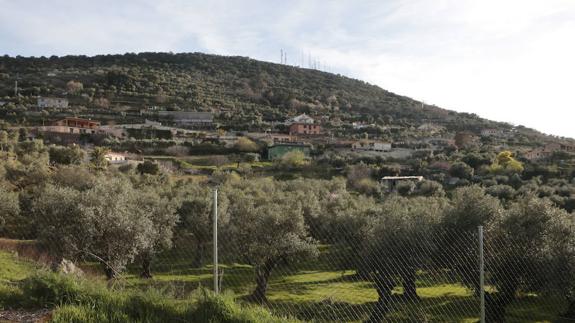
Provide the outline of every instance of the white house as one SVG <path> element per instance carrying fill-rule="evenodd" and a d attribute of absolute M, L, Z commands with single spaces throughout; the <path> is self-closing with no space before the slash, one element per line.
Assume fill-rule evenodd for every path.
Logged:
<path fill-rule="evenodd" d="M 315 120 L 311 117 L 305 114 L 300 114 L 302 115 L 296 116 L 287 120 L 286 124 L 290 125 L 295 123 L 306 124 L 311 124 L 315 123 Z"/>
<path fill-rule="evenodd" d="M 110 152 L 105 155 L 105 159 L 112 164 L 119 164 L 126 163 L 127 161 L 126 155 L 118 153 Z"/>
<path fill-rule="evenodd" d="M 352 150 L 374 151 L 382 152 L 391 151 L 392 147 L 391 143 L 366 140 L 359 140 L 361 141 L 354 142 L 352 145 Z"/>

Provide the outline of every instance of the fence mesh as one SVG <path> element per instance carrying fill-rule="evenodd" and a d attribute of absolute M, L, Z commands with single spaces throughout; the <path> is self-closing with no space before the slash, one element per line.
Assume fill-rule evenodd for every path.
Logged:
<path fill-rule="evenodd" d="M 506 232 L 495 234 L 487 227 L 483 236 L 476 226 L 456 229 L 430 225 L 412 219 L 410 228 L 389 220 L 380 220 L 377 214 L 369 215 L 375 220 L 358 230 L 354 221 L 341 221 L 339 225 L 326 230 L 321 220 L 293 221 L 272 214 L 292 212 L 285 204 L 267 204 L 256 210 L 248 203 L 228 203 L 234 196 L 222 197 L 218 230 L 218 277 L 214 277 L 213 198 L 210 191 L 203 191 L 201 198 L 181 206 L 201 215 L 184 230 L 176 229 L 171 245 L 152 255 L 138 255 L 120 276 L 129 289 L 152 285 L 182 300 L 201 288 L 212 289 L 217 278 L 220 293 L 230 293 L 240 302 L 263 306 L 278 316 L 313 322 L 476 322 L 480 320 L 482 309 L 481 296 L 484 292 L 486 322 L 575 321 L 575 316 L 570 316 L 569 292 L 573 290 L 568 266 L 572 261 L 553 254 L 562 243 L 571 248 L 570 242 L 561 242 L 561 234 L 551 243 L 525 241 L 527 237 Z M 86 269 L 92 268 L 96 276 L 103 262 L 110 270 L 120 273 L 120 269 L 93 254 L 83 253 L 74 258 Z M 236 223 L 232 214 L 240 211 L 253 216 L 240 219 L 249 223 Z M 314 238 L 297 236 L 298 228 L 307 233 L 315 232 Z M 189 219 L 182 215 L 179 225 L 184 226 Z M 73 225 L 69 223 L 57 223 L 61 226 Z M 295 226 L 290 230 L 285 230 L 286 226 Z"/>
<path fill-rule="evenodd" d="M 317 241 L 318 252 L 312 256 L 287 256 L 271 263 L 261 260 L 259 266 L 252 261 L 241 258 L 253 247 L 249 240 L 259 238 L 246 236 L 246 241 L 228 240 L 224 229 L 220 232 L 218 248 L 219 260 L 219 290 L 223 293 L 231 292 L 238 300 L 261 305 L 281 316 L 316 322 L 475 322 L 481 319 L 481 268 L 483 268 L 486 322 L 514 322 L 575 321 L 573 317 L 566 316 L 568 305 L 556 278 L 552 276 L 559 264 L 548 262 L 529 263 L 520 256 L 528 252 L 523 244 L 512 245 L 513 240 L 491 238 L 487 230 L 481 245 L 478 227 L 467 230 L 447 230 L 423 231 L 413 235 L 405 235 L 400 231 L 374 231 L 383 238 L 369 243 L 360 242 L 342 227 L 337 235 L 342 238 L 335 240 Z M 172 250 L 161 255 L 155 262 L 155 270 L 163 281 L 180 290 L 182 296 L 202 286 L 212 289 L 214 277 L 212 263 L 212 241 L 200 247 L 190 237 L 178 236 Z M 264 239 L 275 240 L 285 238 L 271 234 Z M 480 266 L 480 248 L 483 248 L 483 267 Z M 518 255 L 513 257 L 504 257 L 504 253 Z M 569 279 L 566 271 L 563 280 Z"/>

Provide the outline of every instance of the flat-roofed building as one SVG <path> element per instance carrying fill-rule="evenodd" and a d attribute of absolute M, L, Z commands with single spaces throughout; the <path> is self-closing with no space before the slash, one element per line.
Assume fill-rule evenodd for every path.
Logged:
<path fill-rule="evenodd" d="M 370 140 L 359 140 L 361 141 L 354 142 L 352 145 L 352 149 L 354 150 L 369 151 L 384 152 L 391 151 L 392 147 L 392 144 L 387 142 L 381 142 Z"/>
<path fill-rule="evenodd" d="M 202 128 L 208 128 L 212 126 L 213 122 L 213 114 L 210 112 L 181 111 L 180 111 L 158 111 L 158 117 L 168 120 L 172 121 L 176 124 L 182 126 Z"/>
<path fill-rule="evenodd" d="M 37 99 L 37 106 L 40 108 L 68 108 L 69 103 L 67 99 L 65 98 L 47 97 L 43 97 L 39 96 Z"/>

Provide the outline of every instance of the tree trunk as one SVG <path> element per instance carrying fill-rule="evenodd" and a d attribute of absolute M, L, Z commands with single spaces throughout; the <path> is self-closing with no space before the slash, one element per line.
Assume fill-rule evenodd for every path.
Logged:
<path fill-rule="evenodd" d="M 197 244 L 198 246 L 197 251 L 195 254 L 195 256 L 193 262 L 193 267 L 201 267 L 203 264 L 204 260 L 204 256 L 206 252 L 206 244 L 204 243 L 198 242 Z"/>
<path fill-rule="evenodd" d="M 378 294 L 378 300 L 373 309 L 369 319 L 367 322 L 382 322 L 389 311 L 391 306 L 392 298 L 392 290 L 395 286 L 395 282 L 391 278 L 386 275 L 376 275 L 374 282 L 375 287 Z"/>
<path fill-rule="evenodd" d="M 111 280 L 115 278 L 116 277 L 116 273 L 114 269 L 111 267 L 105 264 L 105 273 L 108 280 Z"/>
<path fill-rule="evenodd" d="M 402 280 L 404 292 L 403 291 L 403 296 L 406 300 L 413 301 L 419 301 L 419 297 L 416 290 L 416 273 L 414 268 L 409 268 L 404 272 L 402 274 Z"/>
<path fill-rule="evenodd" d="M 268 281 L 272 270 L 275 266 L 275 262 L 269 259 L 264 265 L 256 267 L 256 287 L 252 294 L 250 298 L 254 301 L 261 304 L 267 302 L 266 292 L 267 292 Z"/>
<path fill-rule="evenodd" d="M 150 253 L 145 253 L 142 257 L 142 271 L 140 275 L 141 278 L 150 279 L 152 278 L 151 267 L 151 258 L 152 258 Z"/>
<path fill-rule="evenodd" d="M 515 300 L 515 296 L 519 283 L 516 277 L 506 282 L 500 287 L 501 291 L 496 293 L 485 293 L 486 315 L 486 322 L 493 323 L 503 323 L 507 320 L 505 318 L 506 314 L 506 307 L 510 304 Z"/>

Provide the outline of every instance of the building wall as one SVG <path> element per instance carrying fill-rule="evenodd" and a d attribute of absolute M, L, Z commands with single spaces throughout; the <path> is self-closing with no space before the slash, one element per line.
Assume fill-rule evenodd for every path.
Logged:
<path fill-rule="evenodd" d="M 319 135 L 321 132 L 321 128 L 319 125 L 313 124 L 304 124 L 299 123 L 295 124 L 292 124 L 289 129 L 290 134 L 295 134 L 314 135 Z"/>
<path fill-rule="evenodd" d="M 356 150 L 377 151 L 390 151 L 392 147 L 390 143 L 376 142 L 360 142 L 362 141 L 353 143 L 352 148 Z"/>
<path fill-rule="evenodd" d="M 83 128 L 76 127 L 60 126 L 56 125 L 58 126 L 47 126 L 39 127 L 38 130 L 40 132 L 49 132 L 67 134 L 95 134 L 96 130 L 95 129 Z"/>
<path fill-rule="evenodd" d="M 37 102 L 38 107 L 43 108 L 67 108 L 68 106 L 68 100 L 63 98 L 56 98 L 38 97 Z"/>

